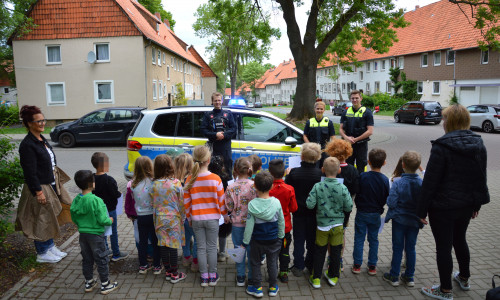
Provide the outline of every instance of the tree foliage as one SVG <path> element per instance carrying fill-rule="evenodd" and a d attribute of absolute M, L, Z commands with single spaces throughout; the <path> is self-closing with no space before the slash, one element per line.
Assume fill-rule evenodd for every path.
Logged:
<path fill-rule="evenodd" d="M 14 205 L 14 201 L 19 195 L 21 187 L 24 181 L 23 176 L 23 171 L 20 164 L 18 155 L 15 150 L 17 148 L 15 144 L 11 142 L 7 137 L 0 136 L 0 213 L 0 218 L 4 217 Z"/>
<path fill-rule="evenodd" d="M 235 94 L 237 77 L 240 65 L 253 61 L 262 62 L 263 59 L 268 57 L 270 49 L 272 37 L 280 37 L 280 33 L 278 29 L 272 28 L 269 24 L 269 16 L 264 14 L 258 10 L 252 1 L 246 0 L 221 0 L 217 1 L 211 1 L 200 6 L 195 14 L 197 20 L 193 25 L 196 35 L 202 38 L 209 38 L 209 44 L 207 51 L 212 54 L 211 65 L 216 65 L 216 70 L 225 70 L 225 74 L 230 78 L 231 86 L 231 97 Z"/>
<path fill-rule="evenodd" d="M 174 86 L 176 86 L 176 92 L 174 98 L 174 106 L 188 105 L 187 104 L 187 99 L 185 96 L 185 92 L 182 83 L 178 83 Z"/>
<path fill-rule="evenodd" d="M 246 65 L 243 67 L 243 71 L 241 73 L 241 78 L 243 82 L 247 83 L 250 87 L 252 91 L 252 97 L 256 97 L 257 95 L 255 90 L 255 86 L 257 82 L 258 79 L 265 73 L 267 69 L 262 65 L 260 63 L 253 61 L 255 62 L 250 62 Z"/>
<path fill-rule="evenodd" d="M 157 12 L 159 12 L 161 16 L 162 22 L 165 18 L 169 20 L 171 30 L 173 31 L 176 22 L 173 18 L 172 14 L 164 9 L 161 0 L 138 0 L 139 3 L 144 6 L 147 10 L 153 14 Z"/>

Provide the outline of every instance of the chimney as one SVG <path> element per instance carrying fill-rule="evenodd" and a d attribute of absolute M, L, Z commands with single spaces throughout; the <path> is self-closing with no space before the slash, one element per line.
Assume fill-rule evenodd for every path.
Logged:
<path fill-rule="evenodd" d="M 419 9 L 420 7 L 421 6 L 417 5 L 415 6 L 415 10 Z"/>
<path fill-rule="evenodd" d="M 155 15 L 158 20 L 161 21 L 161 16 L 159 12 L 155 12 Z"/>
<path fill-rule="evenodd" d="M 163 21 L 170 30 L 170 24 L 168 19 L 164 19 Z"/>

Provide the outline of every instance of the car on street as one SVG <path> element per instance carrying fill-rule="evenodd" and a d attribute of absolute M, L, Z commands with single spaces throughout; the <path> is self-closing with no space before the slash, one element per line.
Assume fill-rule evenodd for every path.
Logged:
<path fill-rule="evenodd" d="M 496 130 L 500 130 L 500 105 L 498 104 L 494 105 L 490 104 L 480 104 L 478 105 L 472 105 L 467 107 L 468 112 L 469 111 L 471 119 L 471 128 L 478 128 L 482 130 L 487 133 L 493 132 Z"/>
<path fill-rule="evenodd" d="M 214 108 L 209 106 L 175 106 L 142 111 L 140 118 L 128 138 L 127 145 L 127 155 L 128 161 L 124 167 L 124 175 L 128 180 L 133 174 L 135 160 L 141 156 L 148 156 L 153 160 L 158 154 L 192 153 L 194 147 L 198 145 L 206 145 L 207 139 L 201 132 L 200 128 L 204 115 Z M 300 155 L 301 144 L 303 144 L 303 131 L 291 124 L 269 113 L 245 108 L 222 107 L 232 112 L 236 125 L 236 134 L 232 139 L 232 157 L 233 161 L 241 157 L 257 154 L 262 160 L 264 169 L 268 168 L 269 161 L 273 159 L 282 159 L 288 167 L 290 157 Z"/>
<path fill-rule="evenodd" d="M 248 102 L 247 107 L 248 108 L 254 108 L 254 103 L 252 102 Z"/>
<path fill-rule="evenodd" d="M 394 120 L 396 123 L 403 122 L 412 122 L 418 125 L 426 123 L 430 123 L 439 124 L 442 119 L 442 107 L 440 103 L 436 101 L 411 101 L 406 103 L 394 112 Z"/>
<path fill-rule="evenodd" d="M 350 107 L 352 107 L 352 102 L 341 102 L 333 107 L 332 110 L 333 115 L 341 115 Z"/>
<path fill-rule="evenodd" d="M 76 120 L 59 124 L 52 128 L 50 135 L 52 141 L 65 148 L 73 147 L 77 144 L 82 143 L 104 142 L 109 143 L 125 143 L 130 132 L 136 123 L 140 116 L 140 112 L 146 108 L 142 107 L 110 107 L 93 111 Z"/>
<path fill-rule="evenodd" d="M 262 108 L 262 103 L 258 101 L 256 103 L 255 101 L 254 107 L 257 108 Z"/>

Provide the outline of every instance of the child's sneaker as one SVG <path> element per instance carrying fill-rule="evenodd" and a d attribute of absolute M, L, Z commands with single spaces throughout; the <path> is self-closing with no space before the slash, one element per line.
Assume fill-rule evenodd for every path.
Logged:
<path fill-rule="evenodd" d="M 166 271 L 165 278 L 166 281 L 170 281 L 172 276 L 172 275 L 173 274 L 168 271 Z"/>
<path fill-rule="evenodd" d="M 313 278 L 313 276 L 312 274 L 309 278 L 309 282 L 313 288 L 319 289 L 321 287 L 320 278 Z"/>
<path fill-rule="evenodd" d="M 279 273 L 278 277 L 282 283 L 288 283 L 288 272 L 284 271 L 283 271 Z"/>
<path fill-rule="evenodd" d="M 383 280 L 388 282 L 394 287 L 399 286 L 399 282 L 398 277 L 394 276 L 391 276 L 390 273 L 384 273 L 383 278 Z"/>
<path fill-rule="evenodd" d="M 400 279 L 401 281 L 409 287 L 413 287 L 415 286 L 414 279 L 413 277 L 409 277 L 402 275 L 401 274 Z"/>
<path fill-rule="evenodd" d="M 49 249 L 50 252 L 57 257 L 60 257 L 61 259 L 67 256 L 67 253 L 59 250 L 55 245 Z"/>
<path fill-rule="evenodd" d="M 461 289 L 465 291 L 466 291 L 470 290 L 470 286 L 469 281 L 468 279 L 464 280 L 463 278 L 459 276 L 459 271 L 455 271 L 453 274 L 453 279 L 459 284 Z"/>
<path fill-rule="evenodd" d="M 117 289 L 118 285 L 118 283 L 116 282 L 111 282 L 108 280 L 107 282 L 103 283 L 102 282 L 101 289 L 101 294 L 105 295 L 108 294 Z"/>
<path fill-rule="evenodd" d="M 339 279 L 338 277 L 330 277 L 328 274 L 328 270 L 325 270 L 324 275 L 328 282 L 331 286 L 335 286 L 337 283 Z"/>
<path fill-rule="evenodd" d="M 201 277 L 201 286 L 203 287 L 207 287 L 209 285 L 210 279 L 211 278 L 205 278 Z"/>
<path fill-rule="evenodd" d="M 124 251 L 119 251 L 121 252 L 117 255 L 113 255 L 111 259 L 111 261 L 115 262 L 126 259 L 129 255 L 129 253 Z"/>
<path fill-rule="evenodd" d="M 368 270 L 368 274 L 372 276 L 375 276 L 377 273 L 376 266 L 372 265 L 370 266 L 369 266 Z"/>
<path fill-rule="evenodd" d="M 218 281 L 219 281 L 220 277 L 219 277 L 218 273 L 215 273 L 215 277 L 210 277 L 209 284 L 211 286 L 216 286 Z"/>
<path fill-rule="evenodd" d="M 263 297 L 262 287 L 257 287 L 250 285 L 249 285 L 246 290 L 246 293 L 253 296 L 257 298 L 259 298 Z"/>
<path fill-rule="evenodd" d="M 425 295 L 435 299 L 448 300 L 453 300 L 453 294 L 450 292 L 442 292 L 439 284 L 431 287 L 422 287 L 421 292 Z"/>
<path fill-rule="evenodd" d="M 271 297 L 277 296 L 277 295 L 279 291 L 279 287 L 277 283 L 275 286 L 269 288 L 268 295 Z"/>
<path fill-rule="evenodd" d="M 356 274 L 360 274 L 361 272 L 361 265 L 357 264 L 354 264 L 352 267 L 352 273 Z"/>
<path fill-rule="evenodd" d="M 295 266 L 294 265 L 291 269 L 292 274 L 296 277 L 302 277 L 303 275 L 303 270 L 300 269 Z"/>
<path fill-rule="evenodd" d="M 244 287 L 245 285 L 245 276 L 237 276 L 236 279 L 236 285 L 240 287 Z"/>
<path fill-rule="evenodd" d="M 185 279 L 186 279 L 186 274 L 182 272 L 177 272 L 177 275 L 171 275 L 170 280 L 170 282 L 174 284 Z"/>
<path fill-rule="evenodd" d="M 150 264 L 146 264 L 148 265 L 140 266 L 139 269 L 139 274 L 147 274 L 148 270 L 152 269 L 152 265 Z"/>
<path fill-rule="evenodd" d="M 218 252 L 217 257 L 217 261 L 220 262 L 225 262 L 227 259 L 227 255 L 223 252 Z"/>
<path fill-rule="evenodd" d="M 160 275 L 162 273 L 163 269 L 163 267 L 161 266 L 157 266 L 153 268 L 153 274 L 156 275 Z"/>
<path fill-rule="evenodd" d="M 86 279 L 85 284 L 85 292 L 92 292 L 94 288 L 97 284 L 97 282 L 96 278 L 94 278 L 92 279 L 87 281 Z"/>

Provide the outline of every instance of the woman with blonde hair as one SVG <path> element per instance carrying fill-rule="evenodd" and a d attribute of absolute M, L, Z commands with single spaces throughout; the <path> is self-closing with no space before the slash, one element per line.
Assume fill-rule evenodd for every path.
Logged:
<path fill-rule="evenodd" d="M 487 183 L 486 167 L 487 163 L 487 153 L 481 137 L 469 130 L 470 126 L 470 115 L 465 107 L 456 103 L 450 106 L 443 111 L 443 124 L 445 135 L 432 142 L 432 147 L 430 156 L 427 166 L 417 210 L 417 214 L 423 224 L 427 224 L 426 218 L 428 214 L 430 226 L 436 243 L 436 258 L 440 281 L 440 285 L 422 288 L 422 293 L 432 298 L 439 299 L 452 299 L 452 278 L 456 281 L 462 290 L 469 290 L 470 264 L 470 251 L 465 237 L 470 220 L 477 217 L 481 206 L 489 202 L 490 198 Z M 453 272 L 452 248 L 454 248 L 460 271 Z"/>

